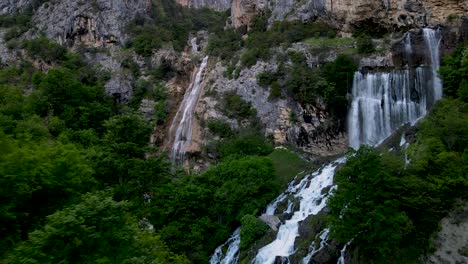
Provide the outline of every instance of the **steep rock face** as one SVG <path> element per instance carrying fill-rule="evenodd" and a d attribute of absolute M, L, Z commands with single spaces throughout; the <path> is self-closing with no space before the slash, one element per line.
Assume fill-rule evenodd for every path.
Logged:
<path fill-rule="evenodd" d="M 124 29 L 129 21 L 139 14 L 145 14 L 151 7 L 151 0 L 117 0 L 113 1 L 105 0 L 98 0 L 96 1 L 51 1 L 43 5 L 38 9 L 33 18 L 33 22 L 41 32 L 45 32 L 48 38 L 56 41 L 61 44 L 71 46 L 78 44 L 95 47 L 105 47 L 114 44 L 122 44 L 126 39 Z"/>
<path fill-rule="evenodd" d="M 448 0 L 444 1 L 440 0 L 358 0 L 354 1 L 344 0 L 308 0 L 304 1 L 284 0 L 269 0 L 259 5 L 259 0 L 233 0 L 232 15 L 233 26 L 237 28 L 248 24 L 254 15 L 265 11 L 266 6 L 271 12 L 271 20 L 298 19 L 304 21 L 317 18 L 318 17 L 327 20 L 343 31 L 349 31 L 364 24 L 372 26 L 379 25 L 384 28 L 389 29 L 409 27 L 416 27 L 433 26 L 446 23 L 449 17 L 465 16 L 468 12 L 468 1 Z"/>
<path fill-rule="evenodd" d="M 205 7 L 219 11 L 223 11 L 228 10 L 231 6 L 231 0 L 177 0 L 177 4 L 178 3 L 183 6 L 194 8 L 203 8 Z"/>
<path fill-rule="evenodd" d="M 264 11 L 268 0 L 233 0 L 231 8 L 231 18 L 232 24 L 235 28 L 248 27 L 252 19 L 255 15 L 259 14 Z"/>
<path fill-rule="evenodd" d="M 22 10 L 28 7 L 32 4 L 33 1 L 31 0 L 0 0 L 0 15 L 8 14 L 13 13 L 17 11 Z"/>
<path fill-rule="evenodd" d="M 310 106 L 303 107 L 290 98 L 280 99 L 282 98 L 271 99 L 269 89 L 258 86 L 256 76 L 260 73 L 266 71 L 275 71 L 278 65 L 273 61 L 267 62 L 259 62 L 251 68 L 242 70 L 237 79 L 228 79 L 224 76 L 225 68 L 219 63 L 207 73 L 205 93 L 199 103 L 196 114 L 203 120 L 220 119 L 230 123 L 235 128 L 242 125 L 223 115 L 220 110 L 222 106 L 220 98 L 227 92 L 234 92 L 251 104 L 257 110 L 257 114 L 265 129 L 266 136 L 272 138 L 275 143 L 279 145 L 290 144 L 314 155 L 327 156 L 343 153 L 347 148 L 347 137 L 333 127 L 333 120 L 323 105 L 322 107 L 319 101 L 316 106 Z"/>
<path fill-rule="evenodd" d="M 326 16 L 326 0 L 309 0 L 305 1 L 283 0 L 269 0 L 268 6 L 272 13 L 272 20 L 283 20 L 289 17 L 293 17 L 297 19 L 303 20 L 307 20 L 313 17 L 322 16 Z"/>
<path fill-rule="evenodd" d="M 348 30 L 361 25 L 363 22 L 379 24 L 389 29 L 393 28 L 433 26 L 445 23 L 449 16 L 464 16 L 468 11 L 468 1 L 446 0 L 448 1 L 432 0 L 375 0 L 359 0 L 355 1 L 337 0 L 326 0 L 326 11 L 333 16 L 340 24 L 345 25 L 345 29 Z"/>

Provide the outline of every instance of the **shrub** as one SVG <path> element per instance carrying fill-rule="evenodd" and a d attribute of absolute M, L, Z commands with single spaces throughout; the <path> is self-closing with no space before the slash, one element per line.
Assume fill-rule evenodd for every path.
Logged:
<path fill-rule="evenodd" d="M 265 87 L 271 86 L 273 82 L 277 81 L 277 77 L 275 73 L 275 72 L 270 71 L 266 71 L 257 75 L 257 82 L 260 86 Z"/>
<path fill-rule="evenodd" d="M 34 59 L 42 59 L 48 63 L 65 61 L 67 59 L 66 54 L 67 56 L 67 49 L 56 43 L 51 41 L 44 37 L 39 38 L 28 41 L 24 41 L 23 44 L 29 55 Z"/>
<path fill-rule="evenodd" d="M 375 46 L 373 42 L 371 37 L 367 35 L 366 35 L 359 37 L 357 40 L 357 49 L 359 54 L 369 54 L 374 52 L 375 50 Z"/>
<path fill-rule="evenodd" d="M 229 124 L 224 121 L 217 119 L 209 119 L 207 125 L 210 132 L 221 137 L 229 137 L 233 135 L 234 133 L 231 128 Z"/>
<path fill-rule="evenodd" d="M 242 54 L 240 59 L 243 66 L 250 67 L 256 64 L 260 52 L 259 49 L 255 48 L 254 48 L 246 51 Z"/>
<path fill-rule="evenodd" d="M 241 250 L 249 248 L 256 240 L 264 235 L 269 229 L 267 225 L 256 217 L 252 215 L 244 215 L 241 220 L 241 230 L 240 234 L 241 238 L 240 246 Z"/>
<path fill-rule="evenodd" d="M 238 51 L 241 47 L 241 35 L 235 30 L 230 29 L 225 31 L 220 34 L 212 35 L 210 36 L 209 41 L 207 48 L 208 54 L 212 56 L 217 56 L 223 59 L 229 59 L 233 57 L 234 53 Z"/>
<path fill-rule="evenodd" d="M 244 156 L 249 155 L 264 156 L 269 154 L 273 151 L 273 147 L 271 143 L 266 140 L 265 137 L 256 131 L 242 131 L 238 136 L 222 140 L 217 146 L 217 150 L 221 157 L 222 160 L 230 156 Z"/>
<path fill-rule="evenodd" d="M 444 58 L 442 66 L 440 69 L 440 74 L 443 79 L 444 83 L 444 94 L 454 98 L 458 96 L 465 100 L 465 96 L 467 92 L 467 84 L 466 79 L 468 79 L 468 46 L 461 46 L 456 49 L 452 54 Z"/>
<path fill-rule="evenodd" d="M 282 93 L 280 85 L 276 81 L 271 84 L 269 100 L 273 99 L 278 98 L 282 96 Z"/>
<path fill-rule="evenodd" d="M 238 95 L 233 92 L 228 92 L 224 94 L 222 101 L 222 106 L 221 110 L 223 114 L 230 118 L 243 119 L 247 119 L 252 118 L 256 116 L 256 110 L 252 107 L 251 103 L 244 100 Z"/>
<path fill-rule="evenodd" d="M 158 38 L 152 35 L 148 34 L 141 34 L 136 37 L 133 44 L 134 49 L 136 53 L 143 56 L 148 57 L 152 55 L 153 50 L 158 49 L 161 47 L 161 40 Z"/>

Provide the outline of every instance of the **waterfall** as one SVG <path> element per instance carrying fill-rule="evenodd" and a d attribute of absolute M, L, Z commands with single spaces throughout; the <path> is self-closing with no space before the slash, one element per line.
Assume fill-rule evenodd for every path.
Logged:
<path fill-rule="evenodd" d="M 337 264 L 345 264 L 345 257 L 347 248 L 351 243 L 353 241 L 348 241 L 350 242 L 346 243 L 342 250 L 340 252 L 340 257 L 337 262 Z"/>
<path fill-rule="evenodd" d="M 352 95 L 352 101 L 348 115 L 348 132 L 350 140 L 350 146 L 356 148 L 363 144 L 375 145 L 380 143 L 402 125 L 409 122 L 414 123 L 426 114 L 436 101 L 442 97 L 442 85 L 437 75 L 439 64 L 439 59 L 440 32 L 430 29 L 424 29 L 425 42 L 428 48 L 430 67 L 423 65 L 413 69 L 409 66 L 405 69 L 386 72 L 356 72 L 354 77 Z M 293 204 L 290 198 L 300 202 L 299 209 L 295 211 L 290 219 L 285 221 L 280 227 L 275 240 L 259 250 L 252 263 L 257 264 L 271 264 L 280 259 L 285 263 L 295 250 L 294 245 L 296 237 L 299 236 L 299 224 L 308 217 L 316 214 L 324 208 L 330 192 L 336 188 L 333 184 L 334 174 L 338 165 L 345 162 L 345 158 L 341 158 L 330 164 L 307 176 L 296 185 L 294 181 L 289 184 L 288 189 L 268 205 L 266 209 L 266 214 L 271 215 L 287 212 L 292 212 Z M 217 249 L 211 259 L 209 264 L 234 264 L 238 262 L 239 238 L 236 233 L 221 247 Z M 321 232 L 318 250 L 315 241 L 311 246 L 307 255 L 302 259 L 302 263 L 308 263 L 319 250 L 326 245 L 328 237 L 328 228 Z M 411 58 L 413 49 L 409 32 L 404 39 L 406 57 Z M 344 264 L 346 251 L 351 241 L 342 248 L 338 264 Z M 276 212 L 279 204 L 287 201 L 288 201 L 287 209 L 282 212 Z M 225 246 L 229 246 L 226 255 L 218 255 Z M 408 147 L 407 142 L 402 138 L 400 146 Z M 328 192 L 322 193 L 327 188 L 331 188 Z"/>
<path fill-rule="evenodd" d="M 441 34 L 440 30 L 435 30 L 427 28 L 423 28 L 424 39 L 426 44 L 429 51 L 431 65 L 432 71 L 432 84 L 434 91 L 434 96 L 436 101 L 442 98 L 442 84 L 441 80 L 438 76 L 438 72 L 440 65 L 440 54 L 439 49 L 440 51 Z"/>
<path fill-rule="evenodd" d="M 395 70 L 386 73 L 378 72 L 363 73 L 357 72 L 354 77 L 352 93 L 352 101 L 348 116 L 348 134 L 351 147 L 356 148 L 364 144 L 375 145 L 380 143 L 394 132 L 397 128 L 406 123 L 413 123 L 425 115 L 435 102 L 442 98 L 442 84 L 437 75 L 440 60 L 439 55 L 440 33 L 432 29 L 423 29 L 424 37 L 427 48 L 431 67 L 420 66 L 415 69 Z M 409 32 L 405 39 L 405 50 L 408 57 L 412 54 L 411 38 Z"/>
<path fill-rule="evenodd" d="M 333 180 L 336 167 L 340 164 L 344 163 L 345 159 L 343 158 L 334 162 L 307 176 L 296 185 L 290 185 L 285 194 L 292 196 L 299 201 L 299 210 L 295 211 L 290 219 L 285 221 L 280 227 L 275 240 L 259 250 L 253 262 L 257 264 L 270 264 L 274 263 L 277 256 L 282 257 L 288 257 L 294 253 L 294 243 L 297 236 L 299 236 L 299 224 L 309 216 L 317 214 L 325 207 L 329 193 L 328 192 L 322 193 L 322 190 L 333 185 Z"/>
<path fill-rule="evenodd" d="M 203 60 L 199 68 L 195 71 L 196 73 L 195 77 L 192 77 L 192 81 L 185 93 L 183 100 L 174 118 L 169 131 L 170 138 L 173 138 L 172 145 L 172 160 L 174 164 L 178 161 L 183 161 L 186 152 L 192 142 L 192 128 L 195 109 L 203 86 L 202 83 L 202 76 L 208 62 L 208 55 Z"/>
<path fill-rule="evenodd" d="M 317 250 L 315 246 L 315 240 L 309 248 L 310 253 L 303 258 L 302 263 L 303 264 L 309 264 L 310 261 L 312 257 L 325 247 L 327 245 L 329 229 L 327 228 L 323 230 L 320 236 L 319 235 L 320 241 L 319 247 Z"/>
<path fill-rule="evenodd" d="M 233 264 L 237 263 L 239 255 L 240 237 L 240 228 L 238 228 L 229 239 L 228 239 L 226 243 L 218 247 L 210 259 L 210 264 Z M 225 254 L 223 253 L 223 249 L 226 248 L 227 246 L 227 250 Z"/>

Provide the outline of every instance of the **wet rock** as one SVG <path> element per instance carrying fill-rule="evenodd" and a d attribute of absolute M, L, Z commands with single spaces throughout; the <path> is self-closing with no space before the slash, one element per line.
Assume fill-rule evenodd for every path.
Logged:
<path fill-rule="evenodd" d="M 283 212 L 280 216 L 280 219 L 282 223 L 286 222 L 286 221 L 291 219 L 293 217 L 293 213 L 284 212 L 284 214 Z"/>
<path fill-rule="evenodd" d="M 280 226 L 281 222 L 279 218 L 275 216 L 264 214 L 259 217 L 260 221 L 261 220 L 269 226 L 272 230 L 277 231 L 278 231 L 278 227 Z"/>
<path fill-rule="evenodd" d="M 274 264 L 288 264 L 290 263 L 288 258 L 287 257 L 277 256 L 275 259 Z"/>

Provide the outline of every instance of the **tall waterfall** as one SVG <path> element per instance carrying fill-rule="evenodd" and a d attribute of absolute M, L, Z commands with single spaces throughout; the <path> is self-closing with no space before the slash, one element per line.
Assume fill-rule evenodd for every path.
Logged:
<path fill-rule="evenodd" d="M 409 122 L 413 123 L 426 114 L 428 109 L 432 107 L 436 101 L 442 98 L 442 84 L 437 74 L 440 63 L 439 50 L 441 33 L 437 30 L 424 29 L 423 33 L 428 52 L 428 62 L 432 67 L 421 66 L 415 69 L 397 70 L 387 73 L 375 72 L 365 73 L 357 72 L 354 77 L 351 108 L 348 114 L 348 133 L 351 147 L 356 148 L 363 144 L 372 145 L 378 144 L 386 138 L 401 125 Z M 405 47 L 408 57 L 411 53 L 411 39 L 407 34 Z"/>
<path fill-rule="evenodd" d="M 427 28 L 423 28 L 424 39 L 426 44 L 428 48 L 430 55 L 432 74 L 432 84 L 434 92 L 434 100 L 438 100 L 442 98 L 442 84 L 441 80 L 438 76 L 438 72 L 440 65 L 440 50 L 441 34 L 440 30 L 435 30 Z"/>
<path fill-rule="evenodd" d="M 430 107 L 442 97 L 442 85 L 437 75 L 439 64 L 439 59 L 440 32 L 430 29 L 424 29 L 424 37 L 428 52 L 428 66 L 421 66 L 415 69 L 394 70 L 390 72 L 355 73 L 352 93 L 353 99 L 348 116 L 348 127 L 351 146 L 357 148 L 363 144 L 376 145 L 387 137 L 400 126 L 409 122 L 414 122 L 425 115 Z M 292 213 L 292 217 L 280 226 L 275 240 L 259 250 L 252 263 L 257 264 L 274 264 L 278 257 L 285 262 L 295 251 L 294 245 L 296 237 L 299 236 L 298 228 L 301 221 L 312 215 L 316 214 L 324 208 L 329 192 L 323 191 L 333 185 L 334 173 L 338 165 L 344 163 L 346 159 L 342 158 L 330 164 L 307 176 L 297 184 L 291 183 L 286 191 L 276 198 L 266 209 L 266 214 L 272 215 L 284 213 Z M 237 231 L 226 244 L 218 248 L 211 259 L 210 264 L 234 264 L 238 262 L 239 249 L 238 244 L 240 238 Z M 315 254 L 326 244 L 328 229 L 324 229 L 320 235 L 320 243 L 312 248 L 304 258 L 301 263 L 308 263 Z M 405 37 L 405 49 L 407 56 L 411 58 L 412 50 L 411 38 L 409 34 Z M 349 243 L 342 249 L 338 264 L 344 264 L 344 256 Z M 277 213 L 278 204 L 288 202 L 287 210 Z M 292 199 L 299 202 L 299 209 L 293 212 Z M 225 255 L 218 253 L 223 252 L 223 247 L 228 249 Z"/>
<path fill-rule="evenodd" d="M 170 138 L 173 138 L 172 145 L 172 160 L 174 163 L 178 161 L 183 161 L 186 152 L 192 142 L 192 127 L 195 109 L 202 89 L 202 76 L 208 62 L 208 55 L 203 60 L 194 77 L 192 77 L 192 81 L 185 94 L 182 102 L 174 118 L 169 131 Z"/>

